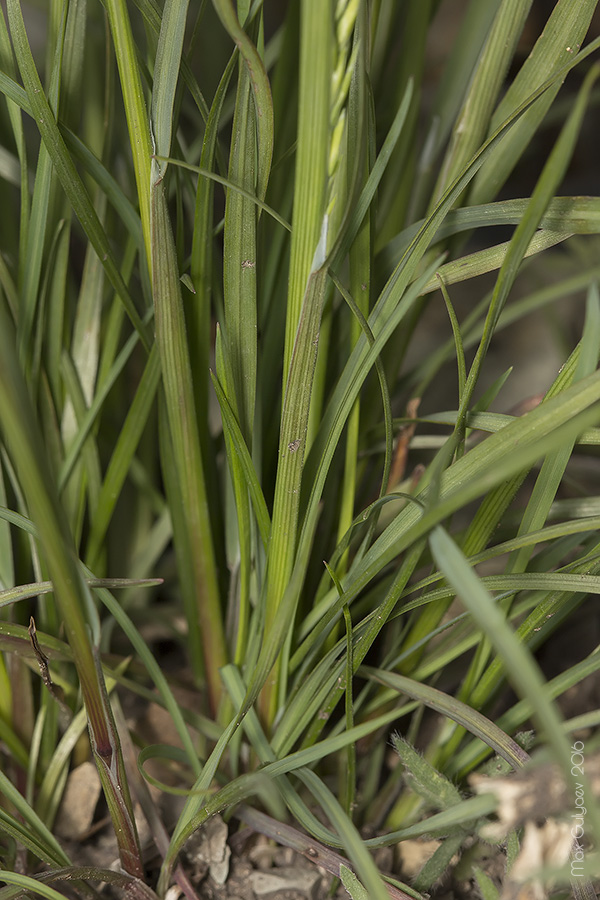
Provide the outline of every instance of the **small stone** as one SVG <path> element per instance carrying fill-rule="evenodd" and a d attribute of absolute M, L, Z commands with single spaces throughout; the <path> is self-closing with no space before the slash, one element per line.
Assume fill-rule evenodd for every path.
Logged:
<path fill-rule="evenodd" d="M 217 885 L 223 885 L 227 879 L 229 872 L 229 863 L 231 852 L 227 843 L 228 831 L 227 826 L 220 816 L 215 815 L 204 824 L 187 842 L 184 849 L 184 854 L 194 867 L 194 878 L 201 879 L 208 872 L 213 880 Z"/>
<path fill-rule="evenodd" d="M 259 900 L 275 900 L 281 892 L 286 892 L 285 896 L 290 898 L 294 895 L 298 896 L 299 900 L 316 900 L 320 876 L 314 869 L 295 867 L 286 867 L 271 870 L 267 872 L 263 871 L 255 871 L 250 876 L 251 886 Z"/>
<path fill-rule="evenodd" d="M 87 761 L 74 768 L 68 776 L 55 827 L 57 835 L 64 839 L 71 840 L 78 840 L 88 832 L 92 824 L 95 810 L 101 791 L 100 779 L 94 763 Z"/>

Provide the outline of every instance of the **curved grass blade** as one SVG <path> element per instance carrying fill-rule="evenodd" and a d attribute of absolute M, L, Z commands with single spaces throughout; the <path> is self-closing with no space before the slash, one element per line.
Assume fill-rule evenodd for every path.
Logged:
<path fill-rule="evenodd" d="M 23 821 L 24 825 L 2 809 L 3 826 L 12 832 L 16 829 L 19 833 L 18 840 L 24 840 L 25 845 L 30 847 L 39 857 L 52 865 L 70 865 L 70 860 L 51 832 L 4 773 L 0 771 L 0 791 L 13 806 Z M 26 842 L 28 837 L 30 843 Z"/>
<path fill-rule="evenodd" d="M 362 671 L 375 680 L 420 701 L 425 705 L 461 724 L 469 731 L 477 736 L 515 769 L 522 767 L 529 759 L 529 755 L 514 741 L 490 720 L 477 711 L 453 697 L 427 685 L 420 683 L 394 672 L 363 666 Z"/>
<path fill-rule="evenodd" d="M 34 597 L 52 592 L 54 587 L 51 581 L 45 581 L 18 586 L 0 591 L 0 607 L 9 605 L 20 600 Z M 87 583 L 90 587 L 112 589 L 127 588 L 135 586 L 154 586 L 162 583 L 162 579 L 139 579 L 117 578 L 87 578 Z"/>
<path fill-rule="evenodd" d="M 576 102 L 545 165 L 528 204 L 527 209 L 511 240 L 497 279 L 486 318 L 482 337 L 469 373 L 460 408 L 462 420 L 457 426 L 458 430 L 464 428 L 464 420 L 486 353 L 499 318 L 515 279 L 524 254 L 549 203 L 563 178 L 575 147 L 593 84 L 600 75 L 600 64 L 595 64 L 588 73 L 578 94 Z"/>
<path fill-rule="evenodd" d="M 518 225 L 524 214 L 530 199 L 512 199 L 450 210 L 446 217 L 438 229 L 432 242 L 433 244 L 466 231 L 502 225 Z M 539 229 L 554 232 L 562 232 L 574 234 L 594 234 L 600 232 L 600 201 L 597 197 L 556 196 L 550 202 L 539 224 Z M 378 255 L 386 267 L 393 267 L 402 257 L 426 221 L 420 220 L 405 229 L 382 248 Z"/>
<path fill-rule="evenodd" d="M 335 852 L 287 824 L 276 820 L 255 809 L 243 806 L 235 812 L 236 817 L 259 833 L 263 834 L 279 844 L 290 847 L 335 876 L 339 876 L 348 861 Z M 406 893 L 398 888 L 397 883 L 388 886 L 389 895 L 395 900 L 422 900 L 415 892 Z"/>
<path fill-rule="evenodd" d="M 534 717 L 543 731 L 546 743 L 551 747 L 554 755 L 564 771 L 567 779 L 571 778 L 571 752 L 562 727 L 561 718 L 549 698 L 543 678 L 529 651 L 514 635 L 501 612 L 481 583 L 456 545 L 442 527 L 438 525 L 431 534 L 430 542 L 435 561 L 479 626 L 486 635 L 503 660 L 507 676 L 532 705 Z M 590 788 L 586 785 L 586 798 L 588 802 L 588 813 L 595 829 L 600 828 L 600 812 Z"/>
<path fill-rule="evenodd" d="M 198 775 L 201 769 L 197 751 L 190 736 L 179 706 L 173 695 L 168 681 L 138 630 L 129 617 L 107 589 L 100 587 L 97 592 L 100 598 L 132 644 L 154 683 L 163 700 L 165 707 L 170 714 L 187 756 L 188 762 L 193 772 Z"/>
<path fill-rule="evenodd" d="M 375 572 L 370 566 L 377 559 L 377 572 L 400 552 L 457 508 L 456 503 L 461 506 L 518 472 L 526 468 L 540 456 L 579 434 L 600 417 L 600 373 L 595 373 L 518 419 L 458 460 L 443 476 L 438 506 L 422 515 L 413 505 L 404 508 L 353 570 L 351 584 L 345 584 L 346 598 L 362 589 Z"/>
<path fill-rule="evenodd" d="M 438 277 L 442 278 L 446 285 L 458 283 L 501 268 L 506 258 L 510 245 L 508 241 L 480 251 L 478 251 L 441 266 L 435 276 L 429 280 L 423 289 L 423 295 L 439 289 Z M 573 233 L 564 231 L 556 232 L 540 231 L 533 236 L 522 258 L 528 258 L 563 242 L 571 237 Z"/>
<path fill-rule="evenodd" d="M 213 762 L 207 763 L 204 771 L 193 787 L 184 811 L 177 825 L 163 869 L 162 885 L 166 880 L 170 866 L 185 841 L 210 815 L 251 795 L 256 789 L 269 780 L 303 768 L 330 753 L 334 753 L 391 721 L 397 716 L 397 710 L 354 727 L 351 731 L 329 738 L 318 745 L 299 751 L 282 759 L 274 759 L 272 751 L 253 712 L 249 717 L 249 727 L 253 745 L 260 757 L 266 764 L 260 772 L 239 776 L 207 801 L 205 797 L 210 787 L 210 779 L 214 773 Z M 304 826 L 318 830 L 319 839 L 323 839 L 335 846 L 342 846 L 336 834 L 326 829 L 306 809 L 303 821 Z M 243 696 L 243 685 L 239 676 L 232 667 L 226 667 L 224 674 L 233 697 L 238 700 Z M 241 722 L 242 717 L 239 713 L 223 735 L 215 752 L 221 752 L 236 726 Z M 301 808 L 296 804 L 295 811 Z"/>
<path fill-rule="evenodd" d="M 312 487 L 307 509 L 319 502 L 328 469 L 351 407 L 377 355 L 393 331 L 415 302 L 422 284 L 413 293 L 405 292 L 423 255 L 449 210 L 464 188 L 471 180 L 493 148 L 512 125 L 553 82 L 552 80 L 534 92 L 512 117 L 499 128 L 477 153 L 454 184 L 450 186 L 409 247 L 381 294 L 369 318 L 369 324 L 376 337 L 374 346 L 368 349 L 364 338 L 360 339 L 352 354 L 328 405 L 307 462 L 306 480 Z M 600 44 L 600 39 L 591 44 L 578 57 L 579 61 Z M 309 532 L 304 527 L 301 541 L 311 539 Z M 562 76 L 571 68 L 570 64 L 559 71 Z"/>
<path fill-rule="evenodd" d="M 308 769 L 304 769 L 297 773 L 326 814 L 339 834 L 345 849 L 353 863 L 360 877 L 368 892 L 368 896 L 374 900 L 389 900 L 389 894 L 380 874 L 360 835 L 339 804 L 334 796 L 315 773 Z"/>
<path fill-rule="evenodd" d="M 559 697 L 589 676 L 597 673 L 600 668 L 600 654 L 596 652 L 546 683 L 548 697 L 554 699 Z M 485 758 L 486 754 L 481 752 L 481 746 L 479 741 L 472 741 L 466 746 L 460 749 L 448 763 L 446 767 L 446 771 L 449 777 L 462 776 L 477 767 Z M 525 698 L 517 702 L 497 720 L 496 724 L 508 733 L 515 733 L 518 729 L 526 724 L 532 713 L 532 707 L 530 701 Z M 597 716 L 597 710 L 563 723 L 565 731 L 571 734 L 577 730 L 578 723 L 589 718 L 593 721 Z"/>

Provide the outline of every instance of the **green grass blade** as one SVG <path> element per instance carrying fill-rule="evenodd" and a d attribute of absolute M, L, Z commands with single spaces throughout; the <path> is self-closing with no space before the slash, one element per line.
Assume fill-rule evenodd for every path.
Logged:
<path fill-rule="evenodd" d="M 159 182 L 152 187 L 152 259 L 156 336 L 161 362 L 168 426 L 171 433 L 174 472 L 178 483 L 182 504 L 184 534 L 179 533 L 179 521 L 174 519 L 175 538 L 193 545 L 193 582 L 185 587 L 190 592 L 194 609 L 190 614 L 190 638 L 193 649 L 192 662 L 199 676 L 203 660 L 198 658 L 198 648 L 202 648 L 212 707 L 216 711 L 221 690 L 218 674 L 227 657 L 206 491 L 197 426 L 188 347 L 185 338 L 185 326 L 180 289 L 179 275 L 163 182 Z"/>
<path fill-rule="evenodd" d="M 458 177 L 476 150 L 484 141 L 496 102 L 529 10 L 532 0 L 502 0 L 486 41 L 479 58 L 460 113 L 456 120 L 451 141 L 443 163 L 434 194 L 434 200 L 438 199 L 452 182 Z"/>
<path fill-rule="evenodd" d="M 351 572 L 351 580 L 344 584 L 347 601 L 362 589 L 374 574 L 432 527 L 461 506 L 530 465 L 541 455 L 581 432 L 599 416 L 600 379 L 597 373 L 578 383 L 552 400 L 548 401 L 496 434 L 457 461 L 444 475 L 438 506 L 424 515 L 414 505 L 407 506 L 376 541 L 360 562 Z M 541 431 L 536 431 L 539 423 Z"/>
<path fill-rule="evenodd" d="M 326 276 L 325 266 L 310 276 L 298 331 L 282 415 L 279 457 L 269 548 L 268 578 L 265 611 L 265 633 L 269 636 L 285 592 L 291 583 L 300 505 L 300 492 L 313 378 L 316 361 L 319 329 Z M 274 696 L 267 690 L 265 696 L 266 714 L 270 719 L 274 713 Z"/>
<path fill-rule="evenodd" d="M 135 45 L 126 4 L 116 0 L 108 0 L 106 5 L 119 73 L 130 138 L 130 144 L 133 160 L 146 254 L 149 266 L 151 258 L 150 223 L 150 196 L 151 156 L 155 149 L 152 145 L 149 123 L 139 70 Z"/>
<path fill-rule="evenodd" d="M 103 603 L 131 642 L 162 697 L 165 707 L 169 711 L 185 750 L 190 767 L 197 776 L 200 772 L 200 765 L 197 752 L 182 716 L 181 710 L 173 694 L 168 682 L 159 665 L 131 620 L 108 590 L 103 587 L 98 587 L 98 594 Z"/>
<path fill-rule="evenodd" d="M 91 569 L 95 570 L 101 553 L 105 535 L 114 512 L 115 506 L 128 473 L 132 459 L 148 421 L 160 379 L 160 364 L 157 347 L 154 345 L 148 358 L 144 372 L 116 444 L 100 490 L 96 512 L 91 524 L 91 529 L 86 548 L 86 562 Z"/>
<path fill-rule="evenodd" d="M 11 0 L 7 7 L 9 21 L 17 58 L 30 106 L 46 148 L 51 159 L 57 176 L 70 203 L 104 266 L 110 281 L 122 300 L 128 315 L 146 346 L 150 345 L 139 314 L 118 272 L 108 240 L 90 200 L 89 195 L 68 152 L 39 79 L 27 37 L 19 4 L 15 0 Z"/>
<path fill-rule="evenodd" d="M 501 269 L 506 259 L 510 246 L 510 242 L 504 242 L 498 245 L 468 255 L 441 266 L 435 276 L 429 280 L 423 288 L 422 294 L 430 293 L 439 289 L 438 274 L 446 285 L 459 283 L 489 272 Z M 540 231 L 533 236 L 522 257 L 527 258 L 544 251 L 563 242 L 572 236 L 571 232 L 562 231 L 558 232 Z"/>
<path fill-rule="evenodd" d="M 50 831 L 3 772 L 0 772 L 0 791 L 12 804 L 22 818 L 26 826 L 23 830 L 25 835 L 28 829 L 31 836 L 32 834 L 35 847 L 34 852 L 45 854 L 41 858 L 52 864 L 69 865 L 70 860 Z M 22 833 L 19 839 L 23 839 Z"/>
<path fill-rule="evenodd" d="M 102 409 L 103 404 L 109 392 L 122 372 L 140 337 L 137 333 L 133 333 L 128 339 L 114 362 L 109 373 L 105 376 L 101 384 L 94 394 L 90 407 L 86 410 L 79 423 L 77 433 L 68 449 L 59 474 L 59 490 L 63 489 L 69 478 L 83 446 L 89 435 Z M 148 314 L 145 321 L 149 320 L 150 316 Z"/>
<path fill-rule="evenodd" d="M 299 95 L 298 140 L 296 160 L 294 204 L 284 360 L 284 385 L 286 384 L 304 296 L 316 249 L 320 239 L 325 202 L 329 132 L 330 99 L 333 46 L 331 4 L 320 0 L 312 0 L 302 5 L 301 18 Z"/>
<path fill-rule="evenodd" d="M 23 284 L 30 217 L 30 206 L 28 180 L 28 170 L 27 149 L 22 120 L 19 110 L 19 105 L 7 98 L 7 107 L 20 165 L 20 190 L 19 243 L 19 283 Z M 0 74 L 5 74 L 14 78 L 16 74 L 13 55 L 3 10 L 0 16 L 0 66 L 4 71 Z"/>
<path fill-rule="evenodd" d="M 575 6 L 568 0 L 558 0 L 539 38 L 494 113 L 490 124 L 491 130 L 507 117 L 532 90 L 547 79 L 568 60 L 575 50 L 582 45 L 598 0 L 584 0 Z M 470 198 L 471 202 L 478 203 L 496 196 L 510 173 L 534 135 L 560 89 L 560 83 L 556 83 L 522 118 L 486 163 L 474 181 Z"/>
<path fill-rule="evenodd" d="M 548 697 L 544 679 L 531 655 L 510 629 L 501 611 L 481 584 L 476 575 L 450 537 L 440 526 L 433 531 L 430 540 L 433 554 L 437 564 L 477 623 L 502 657 L 508 677 L 520 693 L 527 697 L 533 708 L 533 716 L 542 730 L 546 741 L 563 770 L 567 781 L 571 778 L 571 750 L 563 731 L 560 716 Z M 593 829 L 600 828 L 600 813 L 590 788 L 585 791 L 589 814 Z"/>
<path fill-rule="evenodd" d="M 270 172 L 274 137 L 273 112 L 270 85 L 263 62 L 256 48 L 241 26 L 236 15 L 231 0 L 215 0 L 215 8 L 225 27 L 237 46 L 247 69 L 253 92 L 255 108 L 258 146 L 257 169 L 257 196 L 264 201 Z"/>
<path fill-rule="evenodd" d="M 515 769 L 519 768 L 530 758 L 522 748 L 485 716 L 453 697 L 426 685 L 392 672 L 374 669 L 363 667 L 366 674 L 399 692 L 404 693 L 461 724 L 492 748 Z"/>
<path fill-rule="evenodd" d="M 151 116 L 154 151 L 158 156 L 166 157 L 170 156 L 173 122 L 173 110 L 182 52 L 188 6 L 188 2 L 178 2 L 167 0 L 163 8 L 158 44 L 154 66 L 154 77 L 151 107 Z M 138 101 L 137 119 L 143 121 L 141 106 Z M 160 166 L 159 170 L 160 178 L 164 177 L 166 166 Z M 129 66 L 133 66 L 133 60 L 128 59 Z"/>
<path fill-rule="evenodd" d="M 249 451 L 244 439 L 238 422 L 225 393 L 218 379 L 213 376 L 213 384 L 219 403 L 223 420 L 224 431 L 228 432 L 234 449 L 235 455 L 243 470 L 246 485 L 249 491 L 263 546 L 266 550 L 270 531 L 270 519 L 268 510 L 256 471 Z"/>
<path fill-rule="evenodd" d="M 205 173 L 212 173 L 217 152 L 220 118 L 227 90 L 235 66 L 236 58 L 235 52 L 227 64 L 219 83 L 207 120 L 202 147 L 194 210 L 190 271 L 195 291 L 195 302 L 186 309 L 186 319 L 188 327 L 188 339 L 194 379 L 194 386 L 201 446 L 204 460 L 213 459 L 209 451 L 211 440 L 209 429 L 209 370 L 211 350 L 211 304 L 212 300 L 214 188 L 214 182 Z M 213 505 L 213 516 L 215 513 L 214 506 L 218 506 L 217 500 Z M 216 481 L 215 472 L 211 480 Z"/>
<path fill-rule="evenodd" d="M 256 236 L 257 218 L 255 206 L 236 192 L 229 191 L 226 198 L 224 232 L 223 297 L 224 311 L 223 338 L 227 346 L 227 355 L 231 369 L 232 383 L 241 430 L 250 448 L 254 420 L 257 367 L 257 255 Z M 251 81 L 246 66 L 240 62 L 228 176 L 230 181 L 240 185 L 247 191 L 254 191 L 256 186 L 256 123 Z"/>
<path fill-rule="evenodd" d="M 500 225 L 518 225 L 522 218 L 529 202 L 527 199 L 512 199 L 451 210 L 438 229 L 434 241 L 442 241 L 449 237 L 466 231 Z M 597 233 L 600 229 L 600 205 L 596 197 L 564 197 L 560 196 L 552 198 L 538 226 L 543 230 L 576 234 L 586 234 Z M 401 258 L 425 223 L 425 220 L 420 220 L 404 230 L 381 249 L 380 259 L 389 267 L 393 267 Z"/>
<path fill-rule="evenodd" d="M 334 796 L 315 773 L 306 769 L 297 773 L 326 814 L 339 834 L 343 844 L 359 875 L 368 892 L 368 896 L 374 900 L 388 900 L 389 894 L 382 878 L 360 835 L 344 812 Z"/>
<path fill-rule="evenodd" d="M 89 633 L 98 634 L 97 616 L 77 565 L 71 536 L 61 508 L 47 460 L 42 451 L 43 444 L 15 352 L 11 326 L 4 312 L 0 333 L 0 421 L 19 475 L 32 516 L 39 530 L 40 540 L 69 642 L 72 649 L 90 722 L 90 732 L 94 753 L 109 805 L 118 833 L 123 866 L 134 874 L 141 874 L 142 870 L 139 846 L 129 795 L 125 784 L 122 758 L 101 674 L 96 664 Z M 107 760 L 113 760 L 112 768 L 107 765 Z"/>
<path fill-rule="evenodd" d="M 575 147 L 592 87 L 600 74 L 600 67 L 596 65 L 589 72 L 579 93 L 574 107 L 565 124 L 539 179 L 526 211 L 513 236 L 496 282 L 484 328 L 482 339 L 469 374 L 461 407 L 462 415 L 466 412 L 486 353 L 500 315 L 514 281 L 525 252 L 551 199 L 563 178 Z"/>
<path fill-rule="evenodd" d="M 250 519 L 250 502 L 248 488 L 240 457 L 234 447 L 230 428 L 224 425 L 223 431 L 236 512 L 236 520 L 226 514 L 226 530 L 229 561 L 229 565 L 232 570 L 239 567 L 239 573 L 235 586 L 235 595 L 230 600 L 235 606 L 235 633 L 231 635 L 230 640 L 235 647 L 233 660 L 240 666 L 248 653 L 248 631 L 250 616 L 250 584 L 252 564 L 252 531 Z M 239 417 L 239 409 L 233 372 L 219 328 L 217 332 L 215 351 L 217 374 L 225 386 L 225 391 L 230 398 L 233 406 L 232 417 L 235 421 L 235 428 L 240 432 Z M 251 338 L 250 342 L 252 346 L 246 358 L 254 356 L 255 344 Z M 252 481 L 262 497 L 255 473 Z M 247 458 L 249 453 L 242 436 L 242 442 Z M 223 402 L 228 405 L 227 398 L 223 396 Z M 239 395 L 239 403 L 245 399 Z M 252 469 L 252 461 L 248 459 Z M 252 392 L 252 406 L 254 397 Z"/>

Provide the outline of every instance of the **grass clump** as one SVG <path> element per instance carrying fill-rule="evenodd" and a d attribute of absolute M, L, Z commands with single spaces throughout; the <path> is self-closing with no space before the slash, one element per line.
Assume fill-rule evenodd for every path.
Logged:
<path fill-rule="evenodd" d="M 189 898 L 197 889 L 177 860 L 187 838 L 216 813 L 233 816 L 321 861 L 355 898 L 430 895 L 449 868 L 486 898 L 534 879 L 588 898 L 597 872 L 600 817 L 593 780 L 599 715 L 591 707 L 564 721 L 557 703 L 600 667 L 595 644 L 554 669 L 543 658 L 559 630 L 587 617 L 600 586 L 597 499 L 589 466 L 600 440 L 600 305 L 596 287 L 600 197 L 567 194 L 573 159 L 598 102 L 598 39 L 587 38 L 596 2 L 559 0 L 547 12 L 525 0 L 472 0 L 448 27 L 448 3 L 293 0 L 287 4 L 144 2 L 47 2 L 41 42 L 18 0 L 8 0 L 0 25 L 3 223 L 0 232 L 0 503 L 2 808 L 3 898 L 25 891 L 57 896 L 50 882 L 68 878 L 83 895 L 95 879 L 161 898 L 174 880 Z M 53 827 L 69 771 L 87 752 L 96 763 L 119 849 L 121 874 L 76 864 L 57 840 Z M 534 352 L 539 321 L 556 321 L 556 302 L 584 295 L 576 340 L 559 335 L 556 367 L 542 376 L 543 397 L 506 370 L 515 360 L 504 329 Z M 526 768 L 529 788 L 545 764 L 564 788 L 560 801 L 512 818 L 503 814 L 502 790 L 484 781 L 493 750 L 496 771 Z M 370 851 L 426 835 L 440 840 L 409 886 L 382 876 Z M 164 706 L 176 744 L 153 744 L 125 724 L 121 702 Z M 173 827 L 150 794 L 145 780 L 186 797 Z M 146 871 L 138 832 L 141 810 L 162 860 L 159 873 Z M 582 834 L 567 834 L 575 766 L 587 820 Z M 502 841 L 504 872 L 495 882 L 480 860 Z M 432 78 L 433 43 L 442 29 L 445 52 Z M 526 191 L 517 180 L 529 156 L 536 167 Z M 179 664 L 170 672 L 159 651 L 174 646 Z M 549 816 L 560 837 L 552 843 L 538 822 Z M 182 680 L 195 692 L 193 704 L 177 700 Z M 146 771 L 158 759 L 171 786 Z M 496 811 L 505 827 L 491 837 L 490 820 Z M 507 352 L 499 372 L 492 354 L 505 345 Z M 502 400 L 513 383 L 516 408 Z"/>

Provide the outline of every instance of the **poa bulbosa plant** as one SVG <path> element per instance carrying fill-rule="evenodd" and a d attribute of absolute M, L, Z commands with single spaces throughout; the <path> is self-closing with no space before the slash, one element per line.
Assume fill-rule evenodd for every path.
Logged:
<path fill-rule="evenodd" d="M 39 6 L 8 0 L 0 24 L 2 226 L 0 230 L 0 603 L 2 898 L 24 891 L 60 897 L 49 882 L 69 878 L 76 893 L 90 893 L 94 881 L 163 898 L 172 884 L 189 897 L 201 896 L 180 855 L 188 838 L 219 813 L 234 832 L 238 819 L 320 861 L 354 897 L 428 896 L 450 871 L 487 898 L 501 893 L 480 862 L 488 850 L 500 858 L 505 891 L 531 880 L 557 893 L 592 897 L 600 822 L 593 777 L 599 713 L 590 707 L 570 713 L 567 696 L 598 671 L 600 659 L 591 636 L 594 596 L 600 592 L 599 519 L 595 472 L 600 416 L 598 264 L 599 197 L 568 190 L 575 159 L 589 141 L 599 96 L 594 1 L 483 0 L 407 3 L 379 0 L 292 0 L 288 3 L 50 0 Z M 119 854 L 120 872 L 82 864 L 61 842 L 54 825 L 71 772 L 87 757 L 96 764 Z M 536 805 L 532 814 L 503 818 L 502 790 L 484 775 L 511 771 L 537 793 L 543 764 L 564 789 L 555 806 Z M 372 851 L 426 835 L 440 839 L 418 870 L 383 874 Z M 535 389 L 518 374 L 517 344 L 537 350 L 540 324 L 554 333 L 551 357 Z M 573 646 L 555 671 L 543 655 L 578 620 L 592 643 Z M 575 752 L 590 762 L 576 777 L 587 819 L 581 836 L 569 833 Z M 140 725 L 151 702 L 164 710 L 166 740 L 153 744 Z M 143 865 L 146 834 L 161 858 L 152 870 Z M 161 804 L 171 791 L 183 797 L 174 820 Z M 505 831 L 488 830 L 497 812 Z M 553 839 L 538 824 L 550 816 Z"/>

